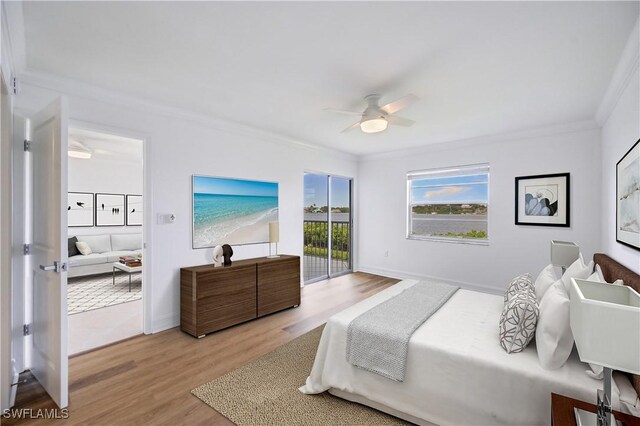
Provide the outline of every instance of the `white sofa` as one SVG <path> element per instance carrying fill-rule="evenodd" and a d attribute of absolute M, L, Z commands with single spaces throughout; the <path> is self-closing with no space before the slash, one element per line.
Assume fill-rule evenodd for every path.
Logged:
<path fill-rule="evenodd" d="M 142 235 L 138 233 L 134 234 L 110 234 L 88 235 L 80 235 L 76 236 L 79 241 L 87 243 L 93 252 L 87 256 L 81 254 L 69 257 L 69 262 L 68 277 L 75 277 L 112 272 L 113 268 L 112 264 L 119 261 L 119 256 L 132 255 L 137 255 L 142 253 Z"/>

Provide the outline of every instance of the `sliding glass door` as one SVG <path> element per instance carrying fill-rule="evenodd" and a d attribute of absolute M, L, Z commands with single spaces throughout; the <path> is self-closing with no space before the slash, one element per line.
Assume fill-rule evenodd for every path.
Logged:
<path fill-rule="evenodd" d="M 329 219 L 331 224 L 330 228 L 331 232 L 330 238 L 331 246 L 331 258 L 329 276 L 333 276 L 352 271 L 351 260 L 352 221 L 351 212 L 351 179 L 332 176 L 329 177 L 330 214 Z"/>
<path fill-rule="evenodd" d="M 304 263 L 303 268 L 305 283 L 309 283 L 352 271 L 352 224 L 351 205 L 352 179 L 322 174 L 305 173 L 304 180 Z"/>

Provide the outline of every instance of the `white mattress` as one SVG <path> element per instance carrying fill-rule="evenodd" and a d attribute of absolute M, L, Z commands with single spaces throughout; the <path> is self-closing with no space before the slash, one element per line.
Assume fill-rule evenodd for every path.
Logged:
<path fill-rule="evenodd" d="M 401 383 L 355 367 L 346 361 L 346 330 L 350 321 L 372 307 L 415 284 L 416 280 L 405 280 L 331 317 L 323 332 L 312 371 L 301 391 L 305 393 L 320 393 L 333 388 L 359 396 L 414 417 L 441 425 L 453 424 L 460 425 L 504 424 L 511 425 L 550 424 L 550 393 L 554 392 L 582 400 L 595 402 L 596 391 L 603 383 L 590 378 L 584 373 L 588 366 L 579 360 L 575 351 L 563 367 L 552 371 L 544 370 L 539 364 L 534 342 L 524 352 L 509 355 L 501 348 L 498 338 L 498 322 L 503 306 L 503 297 L 461 289 L 437 312 L 416 331 L 410 341 L 405 381 Z M 614 386 L 613 409 L 619 409 L 619 397 Z"/>

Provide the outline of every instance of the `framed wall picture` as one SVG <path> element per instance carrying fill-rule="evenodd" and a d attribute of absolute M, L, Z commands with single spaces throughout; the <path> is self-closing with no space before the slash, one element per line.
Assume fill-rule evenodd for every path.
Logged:
<path fill-rule="evenodd" d="M 126 226 L 141 226 L 143 219 L 143 200 L 142 195 L 126 195 Z"/>
<path fill-rule="evenodd" d="M 616 241 L 640 251 L 640 140 L 638 140 L 616 165 Z"/>
<path fill-rule="evenodd" d="M 222 244 L 239 245 L 248 244 L 265 243 L 269 241 L 269 222 L 278 222 L 278 183 L 238 179 L 202 176 L 192 175 L 193 239 L 192 245 L 193 249 L 212 247 Z"/>
<path fill-rule="evenodd" d="M 94 227 L 94 193 L 76 192 L 68 192 L 68 205 L 67 209 L 68 217 L 68 227 Z"/>
<path fill-rule="evenodd" d="M 125 194 L 118 194 L 96 193 L 95 196 L 95 209 L 96 213 L 95 218 L 96 226 L 124 226 L 126 213 L 125 206 Z"/>
<path fill-rule="evenodd" d="M 570 227 L 570 173 L 555 174 L 515 177 L 515 225 Z"/>

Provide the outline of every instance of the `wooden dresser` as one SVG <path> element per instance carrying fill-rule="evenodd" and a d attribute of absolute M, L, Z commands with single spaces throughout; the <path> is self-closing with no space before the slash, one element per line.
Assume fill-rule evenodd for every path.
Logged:
<path fill-rule="evenodd" d="M 300 305 L 300 256 L 281 255 L 277 258 L 259 258 L 234 261 L 231 266 L 214 268 L 211 264 L 180 269 L 180 314 L 181 330 L 196 337 L 202 337 L 206 334 L 285 309 Z"/>

